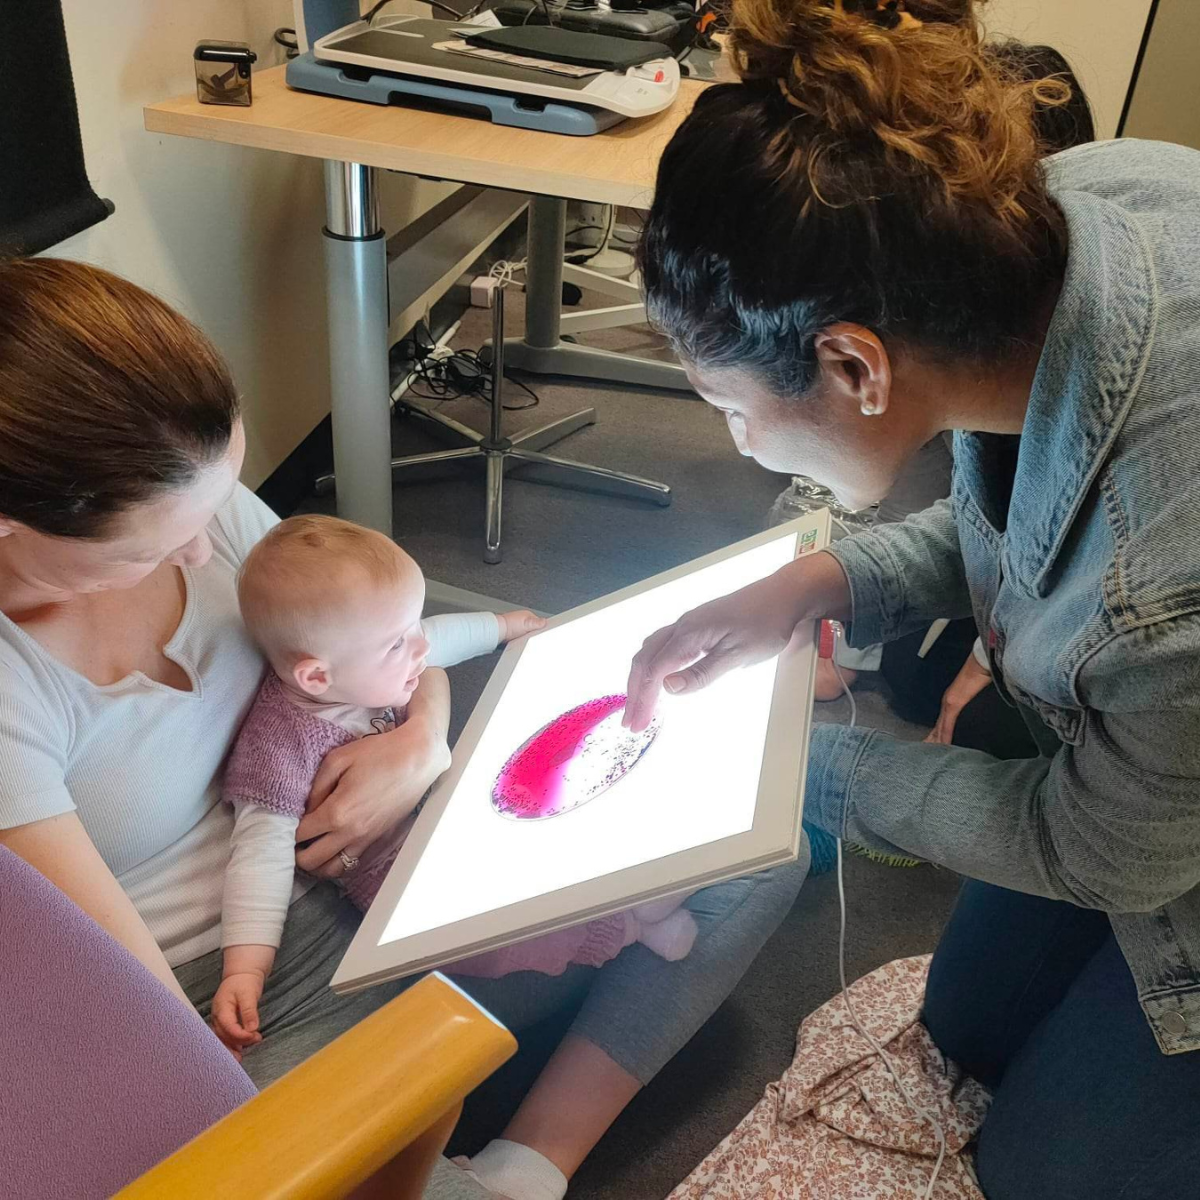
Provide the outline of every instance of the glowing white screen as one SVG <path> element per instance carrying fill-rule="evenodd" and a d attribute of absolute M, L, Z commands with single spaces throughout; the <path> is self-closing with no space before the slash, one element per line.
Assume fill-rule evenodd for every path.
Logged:
<path fill-rule="evenodd" d="M 764 544 L 550 630 L 529 640 L 380 939 L 381 945 L 749 830 L 752 826 L 776 669 L 776 660 L 727 675 L 701 693 L 660 702 L 661 732 L 641 761 L 607 791 L 572 811 L 545 820 L 515 820 L 499 815 L 492 806 L 491 790 L 506 761 L 532 734 L 577 704 L 625 690 L 630 662 L 646 636 L 701 603 L 729 593 L 774 571 L 796 556 L 795 534 Z"/>

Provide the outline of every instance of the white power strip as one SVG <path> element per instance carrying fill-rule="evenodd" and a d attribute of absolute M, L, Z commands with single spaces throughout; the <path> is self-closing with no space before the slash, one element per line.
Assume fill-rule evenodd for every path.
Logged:
<path fill-rule="evenodd" d="M 491 276 L 476 276 L 470 283 L 470 304 L 474 307 L 489 309 L 493 306 L 496 291 L 500 285 L 498 278 Z"/>

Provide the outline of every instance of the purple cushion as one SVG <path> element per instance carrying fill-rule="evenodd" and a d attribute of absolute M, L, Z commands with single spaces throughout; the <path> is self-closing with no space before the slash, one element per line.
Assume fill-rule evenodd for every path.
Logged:
<path fill-rule="evenodd" d="M 253 1084 L 213 1034 L 137 960 L 32 867 L 0 845 L 0 1121 L 0 1193 L 30 1200 L 84 1200 L 109 1196 L 252 1096 Z"/>

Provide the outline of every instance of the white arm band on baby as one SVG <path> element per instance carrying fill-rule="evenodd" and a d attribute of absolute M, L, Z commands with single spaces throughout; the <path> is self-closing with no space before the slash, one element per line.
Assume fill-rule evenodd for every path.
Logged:
<path fill-rule="evenodd" d="M 987 651 L 984 647 L 981 637 L 977 637 L 973 645 L 973 655 L 978 664 L 990 675 L 991 673 L 991 665 Z"/>
<path fill-rule="evenodd" d="M 500 639 L 500 624 L 496 614 L 489 612 L 459 613 L 425 617 L 422 622 L 424 635 L 430 643 L 429 665 L 437 667 L 451 667 L 470 658 L 490 653 L 496 649 Z"/>
<path fill-rule="evenodd" d="M 231 845 L 231 853 L 225 876 L 222 915 L 222 947 L 254 944 L 279 947 L 293 889 L 295 874 L 295 834 L 299 821 L 250 803 L 235 805 L 235 822 Z"/>

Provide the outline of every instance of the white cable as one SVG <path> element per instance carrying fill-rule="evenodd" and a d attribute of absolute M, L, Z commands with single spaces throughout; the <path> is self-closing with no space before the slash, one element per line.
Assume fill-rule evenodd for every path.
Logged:
<path fill-rule="evenodd" d="M 840 984 L 844 1001 L 853 1026 L 881 1059 L 911 1112 L 934 1129 L 939 1148 L 933 1171 L 922 1200 L 932 1200 L 934 1188 L 945 1159 L 947 1148 L 946 1134 L 937 1117 L 916 1103 L 903 1083 L 892 1059 L 882 1046 L 865 1028 L 859 1020 L 852 1004 L 846 978 L 845 955 L 847 928 L 847 913 L 843 867 L 843 837 L 836 840 L 836 866 L 840 920 L 838 954 Z M 857 718 L 856 701 L 843 675 L 836 657 L 837 648 L 843 637 L 841 626 L 833 621 L 834 637 L 834 652 L 830 660 L 835 674 L 850 705 L 850 727 L 854 728 Z"/>
<path fill-rule="evenodd" d="M 516 272 L 525 272 L 527 267 L 527 259 L 514 260 L 516 261 L 500 260 L 492 265 L 488 273 L 489 277 L 495 279 L 500 287 L 523 286 L 516 281 L 515 276 Z"/>

